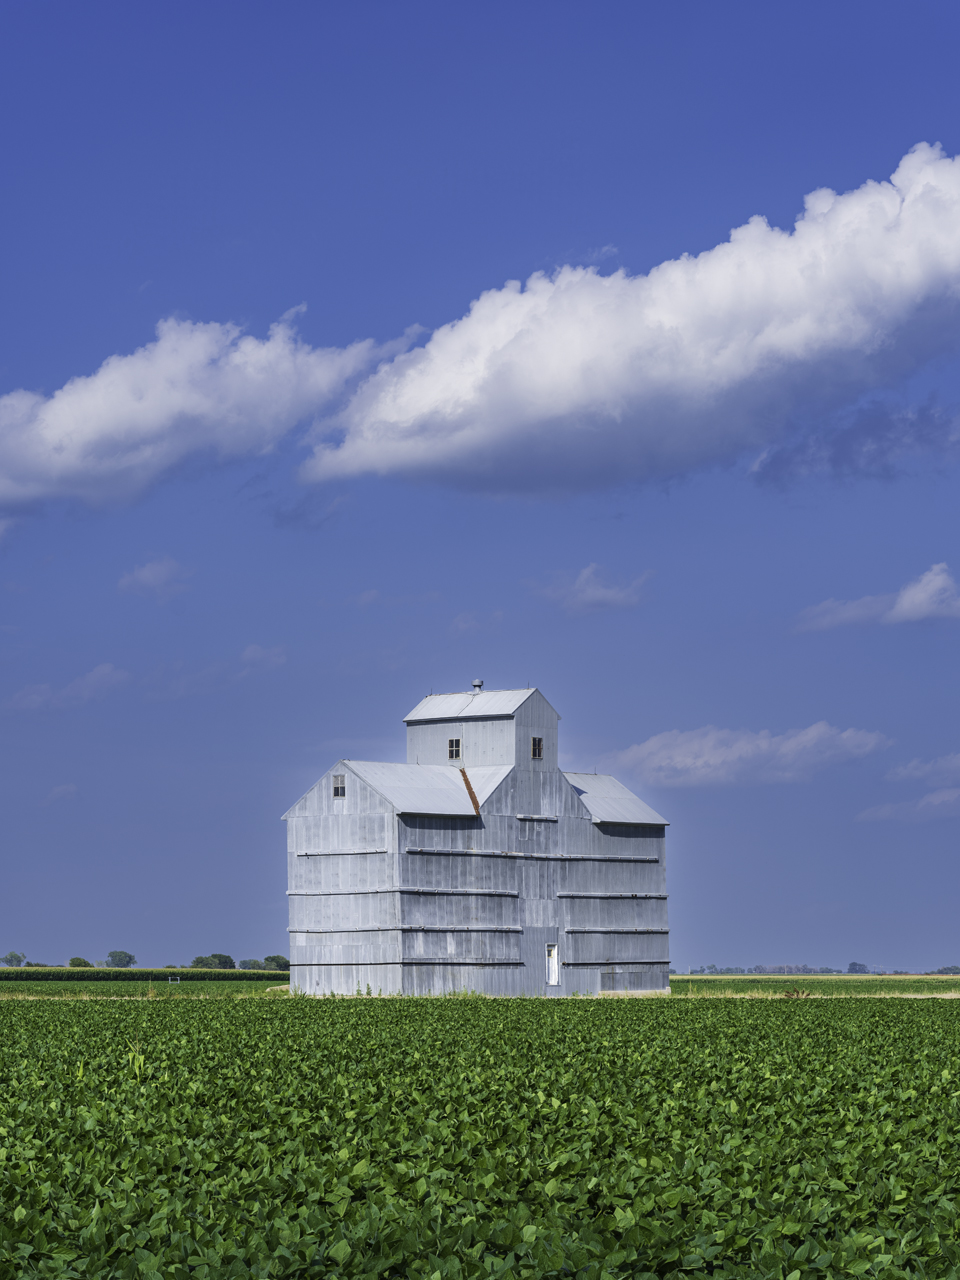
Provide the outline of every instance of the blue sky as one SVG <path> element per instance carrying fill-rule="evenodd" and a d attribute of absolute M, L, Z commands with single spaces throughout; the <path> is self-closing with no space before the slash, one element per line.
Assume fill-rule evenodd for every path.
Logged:
<path fill-rule="evenodd" d="M 0 698 L 4 867 L 0 947 L 52 962 L 126 948 L 143 963 L 181 963 L 214 950 L 255 957 L 287 949 L 283 812 L 337 757 L 402 759 L 404 714 L 428 691 L 537 684 L 560 712 L 564 766 L 612 771 L 670 819 L 671 946 L 674 965 L 796 963 L 924 968 L 959 962 L 953 908 L 960 885 L 960 738 L 955 670 L 960 618 L 956 521 L 960 319 L 960 100 L 954 63 L 960 20 L 952 4 L 656 4 L 320 5 L 10 3 L 2 8 L 0 268 Z"/>

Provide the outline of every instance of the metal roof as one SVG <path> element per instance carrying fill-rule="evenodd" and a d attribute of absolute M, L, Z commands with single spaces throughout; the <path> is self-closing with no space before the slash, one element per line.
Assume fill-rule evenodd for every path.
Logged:
<path fill-rule="evenodd" d="M 457 720 L 514 715 L 519 707 L 536 691 L 532 688 L 482 691 L 478 693 L 455 693 L 426 696 L 404 719 L 405 723 L 435 720 Z"/>
<path fill-rule="evenodd" d="M 475 811 L 463 778 L 463 772 L 455 766 L 435 765 L 420 765 L 344 760 L 344 765 L 385 798 L 398 812 L 458 816 L 475 816 Z M 510 772 L 512 765 L 473 767 L 466 773 L 481 805 Z"/>
<path fill-rule="evenodd" d="M 661 825 L 669 825 L 665 819 L 653 810 L 616 779 L 609 775 L 578 773 L 563 773 L 565 777 L 578 793 L 582 802 L 589 811 L 594 822 L 601 822 Z"/>
<path fill-rule="evenodd" d="M 463 770 L 467 775 L 481 806 L 489 798 L 500 784 L 512 772 L 513 765 L 474 766 Z"/>

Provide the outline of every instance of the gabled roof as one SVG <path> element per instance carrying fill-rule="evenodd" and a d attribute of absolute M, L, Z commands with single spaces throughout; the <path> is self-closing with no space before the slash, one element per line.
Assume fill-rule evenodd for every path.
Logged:
<path fill-rule="evenodd" d="M 565 777 L 577 792 L 581 801 L 589 811 L 594 822 L 663 825 L 669 825 L 665 819 L 653 810 L 611 775 L 576 773 L 563 773 Z"/>
<path fill-rule="evenodd" d="M 518 708 L 536 691 L 532 688 L 482 691 L 478 693 L 455 693 L 426 696 L 404 719 L 405 724 L 435 720 L 460 720 L 473 718 L 506 717 L 514 715 Z"/>
<path fill-rule="evenodd" d="M 464 781 L 464 773 L 459 767 L 440 765 L 417 765 L 346 760 L 343 764 L 385 798 L 398 812 L 456 816 L 475 816 L 475 811 Z M 481 806 L 510 772 L 512 765 L 472 767 L 466 773 Z"/>

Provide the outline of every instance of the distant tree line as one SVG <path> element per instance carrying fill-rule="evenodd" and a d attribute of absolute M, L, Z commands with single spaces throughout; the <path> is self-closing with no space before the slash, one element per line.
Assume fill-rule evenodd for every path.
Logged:
<path fill-rule="evenodd" d="M 231 956 L 221 953 L 212 953 L 207 956 L 196 956 L 188 967 L 193 968 L 223 969 L 260 970 L 289 970 L 289 960 L 281 955 L 268 955 L 263 960 L 253 959 L 241 960 L 238 965 Z"/>
<path fill-rule="evenodd" d="M 842 970 L 825 967 L 815 968 L 805 965 L 755 966 L 747 968 L 737 966 L 719 967 L 715 965 L 708 965 L 695 969 L 691 968 L 689 972 L 696 975 L 723 975 L 804 974 L 808 975 L 825 974 L 841 974 Z"/>
<path fill-rule="evenodd" d="M 232 957 L 223 953 L 212 953 L 211 955 L 195 957 L 189 966 L 178 966 L 182 968 L 263 970 L 289 971 L 289 959 L 281 955 L 267 955 L 262 961 L 258 959 L 241 960 L 238 967 Z M 136 965 L 136 956 L 124 950 L 113 950 L 108 953 L 106 961 L 93 964 L 85 958 L 77 956 L 70 958 L 68 968 L 112 968 L 127 969 Z M 0 958 L 0 964 L 8 967 L 41 968 L 59 967 L 42 962 L 28 961 L 24 953 L 11 951 Z M 176 969 L 177 965 L 169 965 L 165 968 Z"/>
<path fill-rule="evenodd" d="M 867 965 L 860 962 L 850 962 L 846 970 L 826 967 L 815 968 L 805 965 L 755 966 L 747 968 L 734 966 L 724 967 L 709 965 L 688 971 L 693 975 L 715 976 L 730 975 L 819 975 L 839 975 L 845 973 L 853 975 L 866 975 L 872 973 L 882 975 L 889 971 L 878 969 L 871 970 Z M 940 968 L 934 971 L 927 971 L 928 975 L 960 975 L 960 966 L 954 965 Z M 901 970 L 892 970 L 892 975 L 904 975 L 911 971 Z"/>

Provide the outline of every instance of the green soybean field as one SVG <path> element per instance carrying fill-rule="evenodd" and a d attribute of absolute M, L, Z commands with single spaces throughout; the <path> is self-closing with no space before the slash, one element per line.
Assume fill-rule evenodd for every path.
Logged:
<path fill-rule="evenodd" d="M 960 1030 L 955 1000 L 885 1000 L 195 999 L 61 999 L 0 1002 L 0 1277 L 115 1277 L 162 1280 L 305 1276 L 460 1277 L 764 1277 L 955 1277 L 960 1256 Z"/>

